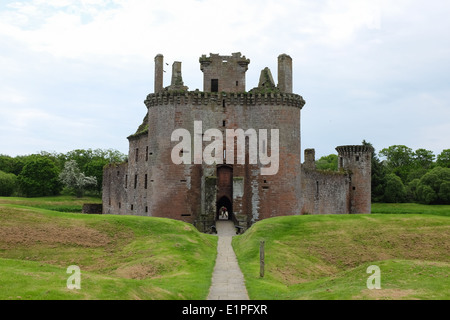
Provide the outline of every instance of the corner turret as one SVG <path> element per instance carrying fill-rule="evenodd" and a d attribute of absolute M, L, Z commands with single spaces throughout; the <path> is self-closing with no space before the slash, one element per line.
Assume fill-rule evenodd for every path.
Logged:
<path fill-rule="evenodd" d="M 350 213 L 371 213 L 371 156 L 374 150 L 373 147 L 366 145 L 349 145 L 336 147 L 338 154 L 338 170 L 350 171 L 351 177 L 349 188 L 350 188 Z"/>

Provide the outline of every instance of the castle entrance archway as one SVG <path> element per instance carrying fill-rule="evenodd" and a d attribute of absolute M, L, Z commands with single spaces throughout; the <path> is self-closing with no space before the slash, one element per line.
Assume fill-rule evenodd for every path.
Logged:
<path fill-rule="evenodd" d="M 223 206 L 227 209 L 228 215 L 227 219 L 232 220 L 233 211 L 232 210 L 232 199 L 233 199 L 232 195 L 233 189 L 232 191 L 233 183 L 233 170 L 232 166 L 226 165 L 222 165 L 217 167 L 217 178 L 216 211 L 216 220 L 223 219 L 225 218 L 220 216 L 220 210 Z"/>
<path fill-rule="evenodd" d="M 231 220 L 232 212 L 232 202 L 225 196 L 224 196 L 217 201 L 216 210 L 216 220 Z M 223 215 L 221 211 L 222 206 L 226 208 L 227 216 Z"/>

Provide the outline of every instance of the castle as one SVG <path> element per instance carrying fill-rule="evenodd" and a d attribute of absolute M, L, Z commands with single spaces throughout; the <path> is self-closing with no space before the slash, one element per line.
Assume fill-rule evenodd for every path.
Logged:
<path fill-rule="evenodd" d="M 219 208 L 226 207 L 229 213 L 228 219 L 233 220 L 236 226 L 246 229 L 259 220 L 276 216 L 306 214 L 320 214 L 371 213 L 371 155 L 373 150 L 370 146 L 352 145 L 337 147 L 339 172 L 316 170 L 314 149 L 305 149 L 304 154 L 304 164 L 301 163 L 300 115 L 305 102 L 301 96 L 292 92 L 292 57 L 282 53 L 278 58 L 278 84 L 274 82 L 270 69 L 262 69 L 258 86 L 246 92 L 246 73 L 250 60 L 238 53 L 228 56 L 214 54 L 202 55 L 199 60 L 204 79 L 203 90 L 189 91 L 182 81 L 181 62 L 173 62 L 171 85 L 163 88 L 164 58 L 160 54 L 155 57 L 154 93 L 148 95 L 145 101 L 147 112 L 142 123 L 134 134 L 129 136 L 129 154 L 127 163 L 109 165 L 104 168 L 103 189 L 103 214 L 123 214 L 173 218 L 194 224 L 199 230 L 205 231 L 219 219 Z M 211 140 L 224 156 L 215 154 L 214 161 L 203 161 L 196 156 L 196 147 L 207 153 L 213 149 Z M 278 150 L 278 164 L 271 174 L 262 174 L 269 164 L 254 159 L 267 159 L 271 149 L 272 155 Z M 173 134 L 178 129 L 192 137 L 180 148 L 179 136 L 174 139 Z M 234 131 L 233 144 L 221 144 L 217 134 L 226 135 Z M 252 143 L 257 143 L 259 156 L 249 152 Z M 207 128 L 213 128 L 215 140 L 208 134 Z M 259 137 L 252 140 L 250 133 L 259 133 Z"/>

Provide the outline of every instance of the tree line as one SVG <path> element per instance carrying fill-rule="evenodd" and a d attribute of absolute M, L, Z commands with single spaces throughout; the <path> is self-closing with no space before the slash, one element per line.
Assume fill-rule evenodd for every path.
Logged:
<path fill-rule="evenodd" d="M 95 196 L 100 196 L 102 190 L 103 172 L 103 168 L 106 164 L 113 163 L 118 163 L 128 160 L 125 154 L 113 149 L 77 149 L 64 153 L 51 153 L 44 151 L 34 154 L 13 157 L 6 155 L 0 154 L 0 196 L 18 196 L 33 197 L 58 195 L 62 193 L 70 193 L 81 197 L 86 191 Z"/>
<path fill-rule="evenodd" d="M 414 150 L 404 145 L 393 145 L 372 154 L 371 165 L 372 163 L 372 173 L 371 190 L 372 202 L 386 202 L 391 203 L 410 202 L 414 202 L 426 204 L 450 204 L 450 149 L 446 149 L 436 156 L 432 151 L 421 148 L 414 151 Z M 332 154 L 321 158 L 315 163 L 318 170 L 338 170 L 338 155 Z M 362 144 L 372 146 L 369 142 L 363 141 Z"/>

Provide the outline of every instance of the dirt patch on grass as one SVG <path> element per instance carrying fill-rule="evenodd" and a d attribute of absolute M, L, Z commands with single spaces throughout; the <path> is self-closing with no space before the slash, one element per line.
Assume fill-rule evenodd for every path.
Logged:
<path fill-rule="evenodd" d="M 121 277 L 131 279 L 136 279 L 141 280 L 154 277 L 157 276 L 159 272 L 157 267 L 153 265 L 144 263 L 140 263 L 142 264 L 139 264 L 128 266 L 121 267 L 116 270 L 116 274 Z"/>
<path fill-rule="evenodd" d="M 372 289 L 374 290 L 364 289 L 360 295 L 352 297 L 352 300 L 368 299 L 377 300 L 400 300 L 405 299 L 412 300 L 416 298 L 410 298 L 413 294 L 417 294 L 415 290 L 407 289 L 408 290 L 396 289 Z"/>
<path fill-rule="evenodd" d="M 0 226 L 0 247 L 4 249 L 10 249 L 16 247 L 17 245 L 30 246 L 41 244 L 54 244 L 73 245 L 87 247 L 99 247 L 104 246 L 112 240 L 108 236 L 94 229 L 82 226 L 75 226 L 65 227 L 54 224 L 48 223 L 33 226 L 33 227 L 27 225 L 11 226 Z"/>
<path fill-rule="evenodd" d="M 418 232 L 417 230 L 409 231 L 399 229 L 385 230 L 380 230 L 374 233 L 361 231 L 355 232 L 348 230 L 347 236 L 341 236 L 334 234 L 318 238 L 309 239 L 303 244 L 311 255 L 319 256 L 322 260 L 331 264 L 346 268 L 351 268 L 366 262 L 372 261 L 394 259 L 440 261 L 449 262 L 450 238 L 447 225 L 446 227 L 431 229 L 426 232 Z"/>

